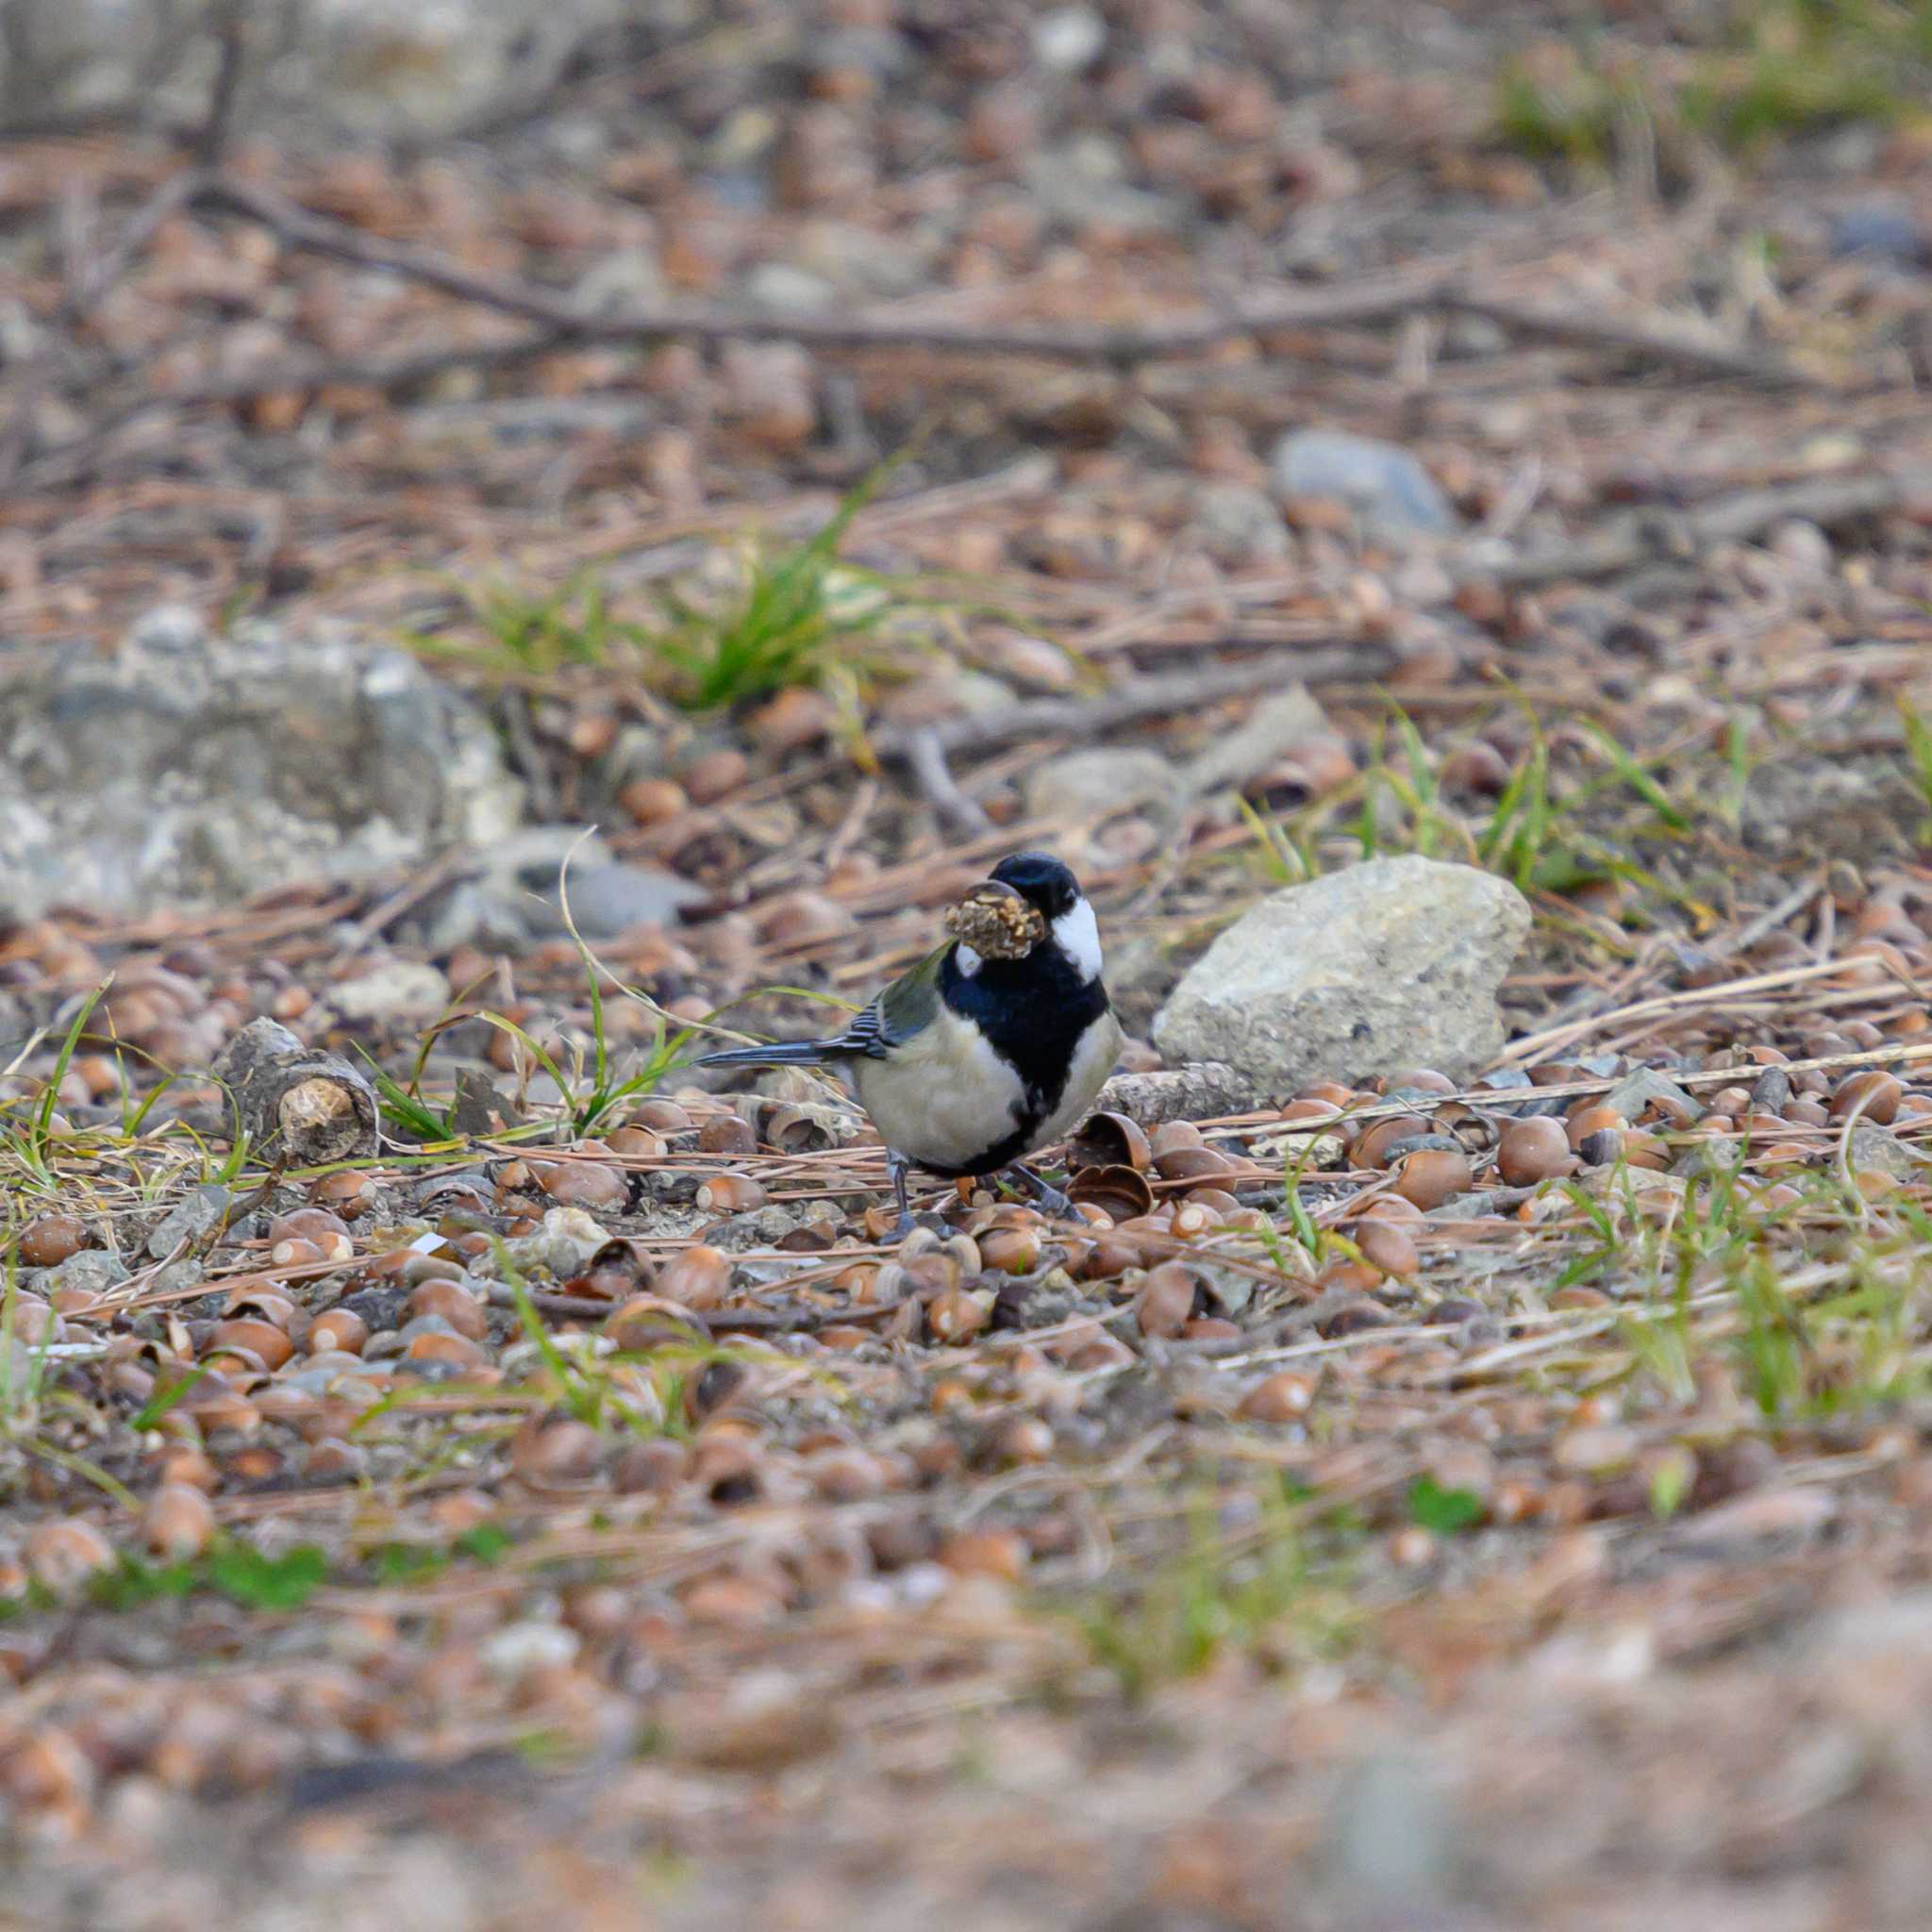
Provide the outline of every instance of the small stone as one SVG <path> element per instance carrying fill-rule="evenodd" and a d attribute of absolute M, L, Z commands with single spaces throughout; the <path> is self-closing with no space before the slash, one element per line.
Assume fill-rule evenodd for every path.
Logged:
<path fill-rule="evenodd" d="M 1108 24 L 1098 12 L 1084 7 L 1058 8 L 1041 16 L 1032 25 L 1031 39 L 1034 55 L 1040 65 L 1053 72 L 1074 73 L 1089 66 L 1101 53 L 1108 40 Z"/>
<path fill-rule="evenodd" d="M 1650 1107 L 1655 1106 L 1674 1120 L 1688 1122 L 1696 1120 L 1704 1110 L 1701 1105 L 1674 1081 L 1655 1069 L 1638 1067 L 1623 1077 L 1603 1099 L 1602 1105 L 1629 1121 L 1635 1121 Z"/>
<path fill-rule="evenodd" d="M 1064 829 L 1102 821 L 1148 806 L 1166 815 L 1174 810 L 1179 794 L 1175 772 L 1164 757 L 1151 750 L 1101 746 L 1045 760 L 1029 775 L 1024 805 L 1028 817 L 1048 819 Z"/>
<path fill-rule="evenodd" d="M 370 1022 L 391 1020 L 434 1020 L 450 1005 L 450 988 L 447 978 L 438 968 L 425 962 L 397 959 L 386 962 L 362 974 L 338 984 L 329 990 L 328 1002 L 344 1020 Z"/>
<path fill-rule="evenodd" d="M 167 1258 L 179 1244 L 195 1241 L 218 1225 L 229 1209 L 231 1197 L 226 1188 L 211 1183 L 196 1189 L 163 1217 L 147 1239 L 146 1252 L 157 1259 Z"/>
<path fill-rule="evenodd" d="M 1641 1447 L 1641 1439 L 1635 1430 L 1622 1424 L 1608 1424 L 1576 1427 L 1558 1439 L 1553 1454 L 1557 1466 L 1573 1474 L 1597 1475 L 1629 1465 L 1636 1457 Z"/>
<path fill-rule="evenodd" d="M 1270 460 L 1274 487 L 1283 496 L 1334 498 L 1351 507 L 1369 533 L 1385 537 L 1419 534 L 1446 535 L 1457 528 L 1457 518 L 1439 485 L 1417 458 L 1400 446 L 1343 432 L 1313 429 L 1291 432 L 1277 442 Z"/>
<path fill-rule="evenodd" d="M 1923 1172 L 1926 1162 L 1891 1131 L 1861 1117 L 1852 1124 L 1846 1151 L 1847 1164 L 1853 1174 L 1878 1173 L 1902 1181 L 1911 1180 Z"/>
<path fill-rule="evenodd" d="M 1925 266 L 1928 255 L 1928 236 L 1923 225 L 1906 208 L 1871 204 L 1842 210 L 1831 219 L 1827 243 L 1833 256 L 1879 258 L 1910 267 Z"/>
<path fill-rule="evenodd" d="M 1263 491 L 1240 482 L 1224 480 L 1204 484 L 1195 494 L 1192 507 L 1196 523 L 1231 562 L 1277 561 L 1287 557 L 1291 548 L 1289 533 L 1279 505 Z"/>
<path fill-rule="evenodd" d="M 768 261 L 759 264 L 745 276 L 743 291 L 746 300 L 759 308 L 784 313 L 796 313 L 827 308 L 837 300 L 837 291 L 827 278 L 781 261 Z"/>
<path fill-rule="evenodd" d="M 1510 884 L 1477 869 L 1410 857 L 1374 859 L 1335 874 L 1276 892 L 1252 908 L 1191 968 L 1154 1023 L 1154 1041 L 1170 1061 L 1217 1060 L 1234 1067 L 1258 1094 L 1291 1095 L 1320 1076 L 1363 1078 L 1424 1062 L 1458 1081 L 1494 1057 L 1506 1038 L 1495 994 L 1532 922 L 1529 905 Z"/>
<path fill-rule="evenodd" d="M 581 1642 L 575 1631 L 560 1624 L 528 1620 L 507 1624 L 487 1636 L 482 1644 L 482 1659 L 492 1675 L 514 1681 L 537 1671 L 562 1669 L 575 1661 Z"/>

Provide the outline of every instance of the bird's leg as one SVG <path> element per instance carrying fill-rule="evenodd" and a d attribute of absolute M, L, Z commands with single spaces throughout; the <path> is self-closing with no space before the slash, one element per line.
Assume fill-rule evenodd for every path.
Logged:
<path fill-rule="evenodd" d="M 888 1148 L 888 1166 L 899 1210 L 899 1217 L 894 1232 L 893 1240 L 903 1240 L 911 1230 L 914 1224 L 909 1206 L 907 1178 L 909 1166 L 908 1158 L 894 1150 Z"/>
<path fill-rule="evenodd" d="M 1026 1165 L 1017 1161 L 1009 1164 L 1008 1172 L 1020 1177 L 1040 1206 L 1049 1214 L 1061 1219 L 1077 1218 L 1074 1206 L 1067 1194 L 1055 1188 Z"/>

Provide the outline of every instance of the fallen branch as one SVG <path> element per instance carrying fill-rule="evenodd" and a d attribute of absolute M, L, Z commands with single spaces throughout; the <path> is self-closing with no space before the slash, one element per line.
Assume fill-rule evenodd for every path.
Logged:
<path fill-rule="evenodd" d="M 1554 309 L 1546 306 L 1485 295 L 1457 284 L 1441 290 L 1434 306 L 1487 319 L 1504 327 L 1561 343 L 1622 351 L 1700 375 L 1763 384 L 1832 388 L 1830 379 L 1797 367 L 1780 356 L 1690 336 L 1680 327 L 1596 312 Z"/>
<path fill-rule="evenodd" d="M 1093 697 L 1030 699 L 994 711 L 954 718 L 920 727 L 886 726 L 871 736 L 872 748 L 880 758 L 911 763 L 918 755 L 950 757 L 995 749 L 1030 738 L 1076 734 L 1085 739 L 1142 719 L 1195 710 L 1206 705 L 1281 688 L 1293 680 L 1371 679 L 1387 675 L 1396 660 L 1383 646 L 1365 643 L 1311 653 L 1284 654 L 1284 658 L 1141 678 Z M 915 741 L 930 740 L 930 747 L 920 751 Z"/>
<path fill-rule="evenodd" d="M 1619 520 L 1615 529 L 1546 553 L 1523 557 L 1467 574 L 1506 587 L 1523 587 L 1563 579 L 1602 576 L 1661 558 L 1691 559 L 1714 544 L 1749 540 L 1790 518 L 1805 519 L 1827 528 L 1893 509 L 1902 500 L 1901 485 L 1890 475 L 1869 474 L 1832 475 L 1740 491 L 1688 511 L 1647 510 Z"/>
<path fill-rule="evenodd" d="M 906 740 L 906 758 L 924 796 L 942 822 L 974 837 L 992 830 L 993 822 L 976 802 L 961 791 L 949 767 L 946 753 L 933 725 L 911 729 Z"/>
<path fill-rule="evenodd" d="M 1391 320 L 1434 308 L 1477 314 L 1526 335 L 1632 353 L 1693 375 L 1783 386 L 1832 388 L 1830 378 L 1769 353 L 1698 340 L 1668 325 L 1518 302 L 1472 289 L 1456 270 L 1369 279 L 1331 288 L 1294 291 L 1156 325 L 1003 328 L 824 314 L 781 316 L 703 308 L 585 308 L 570 294 L 524 278 L 475 272 L 434 251 L 385 241 L 312 211 L 273 191 L 196 169 L 169 184 L 169 205 L 225 212 L 259 223 L 291 247 L 390 273 L 538 325 L 540 332 L 516 343 L 444 348 L 429 358 L 351 363 L 291 362 L 125 405 L 114 421 L 89 433 L 88 444 L 151 408 L 193 407 L 337 383 L 388 390 L 460 362 L 524 359 L 562 344 L 641 343 L 669 340 L 788 341 L 828 352 L 906 348 L 932 354 L 1102 364 L 1127 371 L 1145 361 L 1204 352 L 1239 338 Z M 239 38 L 225 39 L 216 95 L 196 144 L 206 154 L 219 153 L 242 61 Z M 82 450 L 80 440 L 45 453 L 40 463 L 73 462 Z"/>

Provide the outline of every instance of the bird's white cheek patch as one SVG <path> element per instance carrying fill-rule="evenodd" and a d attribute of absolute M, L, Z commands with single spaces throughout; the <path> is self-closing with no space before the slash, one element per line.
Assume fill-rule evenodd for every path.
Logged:
<path fill-rule="evenodd" d="M 1053 938 L 1086 980 L 1092 980 L 1101 974 L 1102 956 L 1096 918 L 1090 903 L 1083 896 L 1074 906 L 1053 922 Z"/>
<path fill-rule="evenodd" d="M 961 942 L 956 946 L 955 958 L 958 969 L 962 976 L 970 978 L 977 975 L 983 962 L 981 957 L 974 949 Z"/>

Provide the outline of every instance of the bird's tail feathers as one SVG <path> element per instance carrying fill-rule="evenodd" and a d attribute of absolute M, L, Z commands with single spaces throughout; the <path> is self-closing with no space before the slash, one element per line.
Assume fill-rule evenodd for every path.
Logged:
<path fill-rule="evenodd" d="M 808 1041 L 741 1047 L 701 1056 L 693 1064 L 703 1067 L 738 1067 L 824 1064 L 830 1057 L 824 1041 Z"/>

